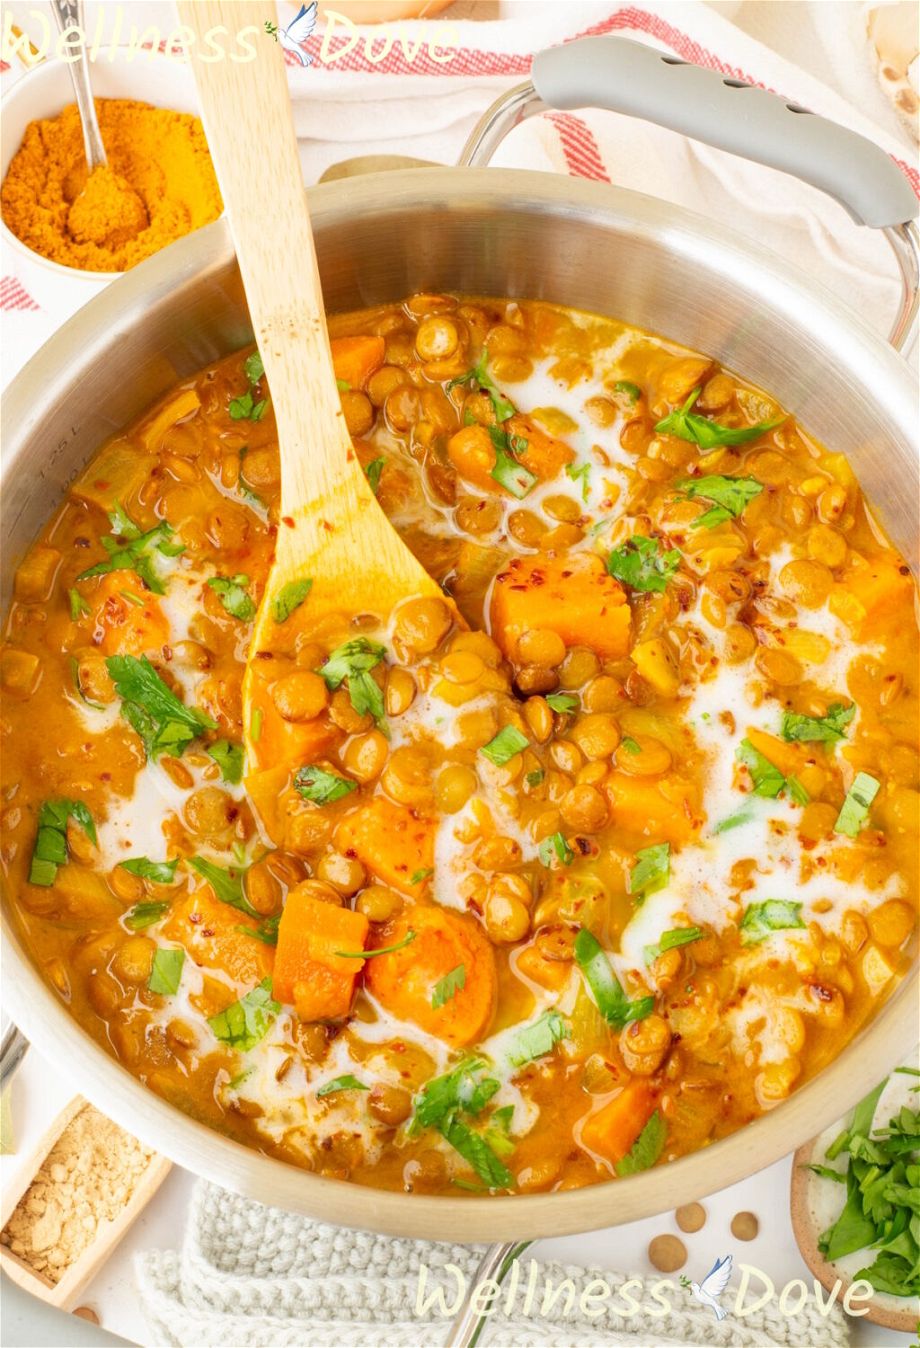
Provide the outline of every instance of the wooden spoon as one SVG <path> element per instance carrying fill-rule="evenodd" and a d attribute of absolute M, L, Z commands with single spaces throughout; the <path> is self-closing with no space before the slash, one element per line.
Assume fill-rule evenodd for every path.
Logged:
<path fill-rule="evenodd" d="M 274 7 L 240 0 L 179 0 L 180 19 L 195 32 L 197 48 L 207 31 L 222 24 L 232 35 L 249 26 L 257 57 L 249 62 L 192 60 L 206 132 L 234 240 L 255 336 L 269 382 L 279 437 L 281 465 L 281 515 L 274 561 L 255 623 L 243 691 L 244 729 L 249 764 L 273 779 L 262 783 L 266 796 L 276 795 L 296 755 L 281 764 L 275 743 L 270 760 L 253 720 L 254 664 L 273 651 L 291 652 L 296 631 L 315 631 L 329 614 L 373 614 L 385 623 L 396 606 L 411 597 L 445 596 L 399 538 L 377 504 L 355 454 L 344 418 L 334 375 L 316 258 L 292 119 L 281 48 L 264 29 Z M 273 618 L 273 602 L 291 583 L 313 581 L 308 600 L 282 625 Z"/>

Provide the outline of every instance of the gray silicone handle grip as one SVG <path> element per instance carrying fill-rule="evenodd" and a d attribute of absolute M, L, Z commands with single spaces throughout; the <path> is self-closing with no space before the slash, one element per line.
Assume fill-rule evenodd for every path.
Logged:
<path fill-rule="evenodd" d="M 546 105 L 559 109 L 597 107 L 651 121 L 702 142 L 793 175 L 823 191 L 840 203 L 857 224 L 876 227 L 900 225 L 918 216 L 918 202 L 908 182 L 889 155 L 865 137 L 789 103 L 780 96 L 680 60 L 645 45 L 623 38 L 594 36 L 543 51 L 534 57 L 531 76 L 537 93 Z"/>

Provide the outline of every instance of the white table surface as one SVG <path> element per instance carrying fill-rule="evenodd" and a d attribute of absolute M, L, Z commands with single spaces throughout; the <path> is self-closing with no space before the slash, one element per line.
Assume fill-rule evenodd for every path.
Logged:
<path fill-rule="evenodd" d="M 585 1235 L 541 1241 L 534 1248 L 535 1257 L 654 1273 L 645 1253 L 652 1237 L 669 1232 L 680 1235 L 688 1250 L 687 1274 L 698 1281 L 707 1272 L 716 1256 L 731 1252 L 737 1264 L 743 1262 L 765 1271 L 779 1289 L 792 1278 L 803 1278 L 810 1289 L 813 1282 L 794 1241 L 789 1214 L 790 1157 L 704 1201 L 708 1219 L 700 1232 L 690 1235 L 679 1232 L 672 1213 Z M 139 1307 L 133 1271 L 134 1256 L 142 1250 L 179 1246 L 194 1177 L 176 1166 L 113 1256 L 89 1285 L 80 1300 L 95 1311 L 103 1328 L 131 1343 L 159 1348 L 149 1336 Z M 0 1158 L 0 1184 L 13 1184 L 30 1147 L 74 1093 L 59 1070 L 30 1050 L 13 1082 L 11 1102 L 17 1153 Z M 5 1284 L 0 1338 L 3 1348 L 74 1348 L 112 1343 L 109 1337 L 45 1307 Z M 851 1340 L 855 1348 L 908 1348 L 913 1338 L 854 1319 Z M 730 1234 L 731 1217 L 742 1210 L 756 1214 L 761 1228 L 755 1241 L 741 1243 Z"/>

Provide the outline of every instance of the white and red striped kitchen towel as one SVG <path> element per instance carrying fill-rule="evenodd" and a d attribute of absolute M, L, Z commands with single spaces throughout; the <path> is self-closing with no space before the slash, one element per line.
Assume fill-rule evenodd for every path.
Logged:
<path fill-rule="evenodd" d="M 322 24 L 306 46 L 315 59 L 305 68 L 290 57 L 289 76 L 305 180 L 313 183 L 334 162 L 362 154 L 403 154 L 447 164 L 454 163 L 475 120 L 502 90 L 527 77 L 534 51 L 584 35 L 618 34 L 644 41 L 685 59 L 776 91 L 871 138 L 894 157 L 920 196 L 915 148 L 868 117 L 825 84 L 748 35 L 724 16 L 732 5 L 714 7 L 696 0 L 617 5 L 601 0 L 501 0 L 498 20 L 451 20 L 450 9 L 436 20 L 401 23 L 404 40 L 386 49 L 380 28 L 364 28 L 349 52 L 329 65 L 319 60 Z M 899 294 L 890 251 L 877 233 L 854 227 L 840 207 L 815 190 L 782 175 L 644 123 L 607 112 L 589 110 L 531 119 L 513 132 L 497 154 L 495 164 L 567 173 L 634 189 L 692 209 L 753 236 L 844 297 L 883 333 L 889 327 Z M 17 277 L 14 256 L 3 249 L 0 300 L 5 329 L 3 383 L 68 315 L 36 308 Z M 824 0 L 821 11 L 840 10 L 840 25 L 851 24 L 861 7 L 846 0 Z M 149 8 L 160 19 L 169 6 L 134 1 L 138 22 Z M 439 38 L 438 55 L 454 52 L 450 61 L 432 59 L 427 42 Z M 290 22 L 297 6 L 280 4 L 281 22 Z M 3 86 L 22 73 L 10 69 L 2 75 Z"/>

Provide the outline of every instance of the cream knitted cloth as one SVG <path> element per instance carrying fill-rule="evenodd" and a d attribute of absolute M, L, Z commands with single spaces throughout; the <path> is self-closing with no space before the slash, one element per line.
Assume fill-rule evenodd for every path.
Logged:
<path fill-rule="evenodd" d="M 427 1291 L 442 1284 L 450 1302 L 457 1280 L 441 1272 L 452 1263 L 473 1283 L 484 1247 L 389 1238 L 329 1226 L 245 1200 L 200 1180 L 195 1189 L 182 1251 L 149 1251 L 136 1256 L 136 1271 L 152 1344 L 185 1348 L 269 1348 L 365 1345 L 369 1348 L 443 1345 L 450 1322 L 435 1311 L 415 1314 L 421 1263 L 428 1266 Z M 491 1317 L 482 1343 L 517 1348 L 625 1344 L 638 1347 L 706 1344 L 713 1348 L 785 1347 L 844 1348 L 849 1341 L 846 1319 L 836 1304 L 825 1318 L 815 1310 L 786 1318 L 773 1307 L 739 1320 L 730 1314 L 721 1322 L 677 1286 L 669 1294 L 674 1310 L 662 1319 L 640 1313 L 628 1319 L 608 1307 L 595 1319 L 577 1312 L 580 1293 L 596 1277 L 618 1289 L 630 1276 L 602 1268 L 587 1269 L 546 1262 L 540 1265 L 541 1280 L 571 1278 L 577 1290 L 572 1314 L 567 1314 L 561 1297 L 548 1315 L 522 1315 L 520 1294 L 510 1318 L 502 1311 Z M 522 1256 L 521 1287 L 525 1286 L 530 1254 Z M 649 1299 L 634 1288 L 636 1300 L 645 1305 Z"/>

